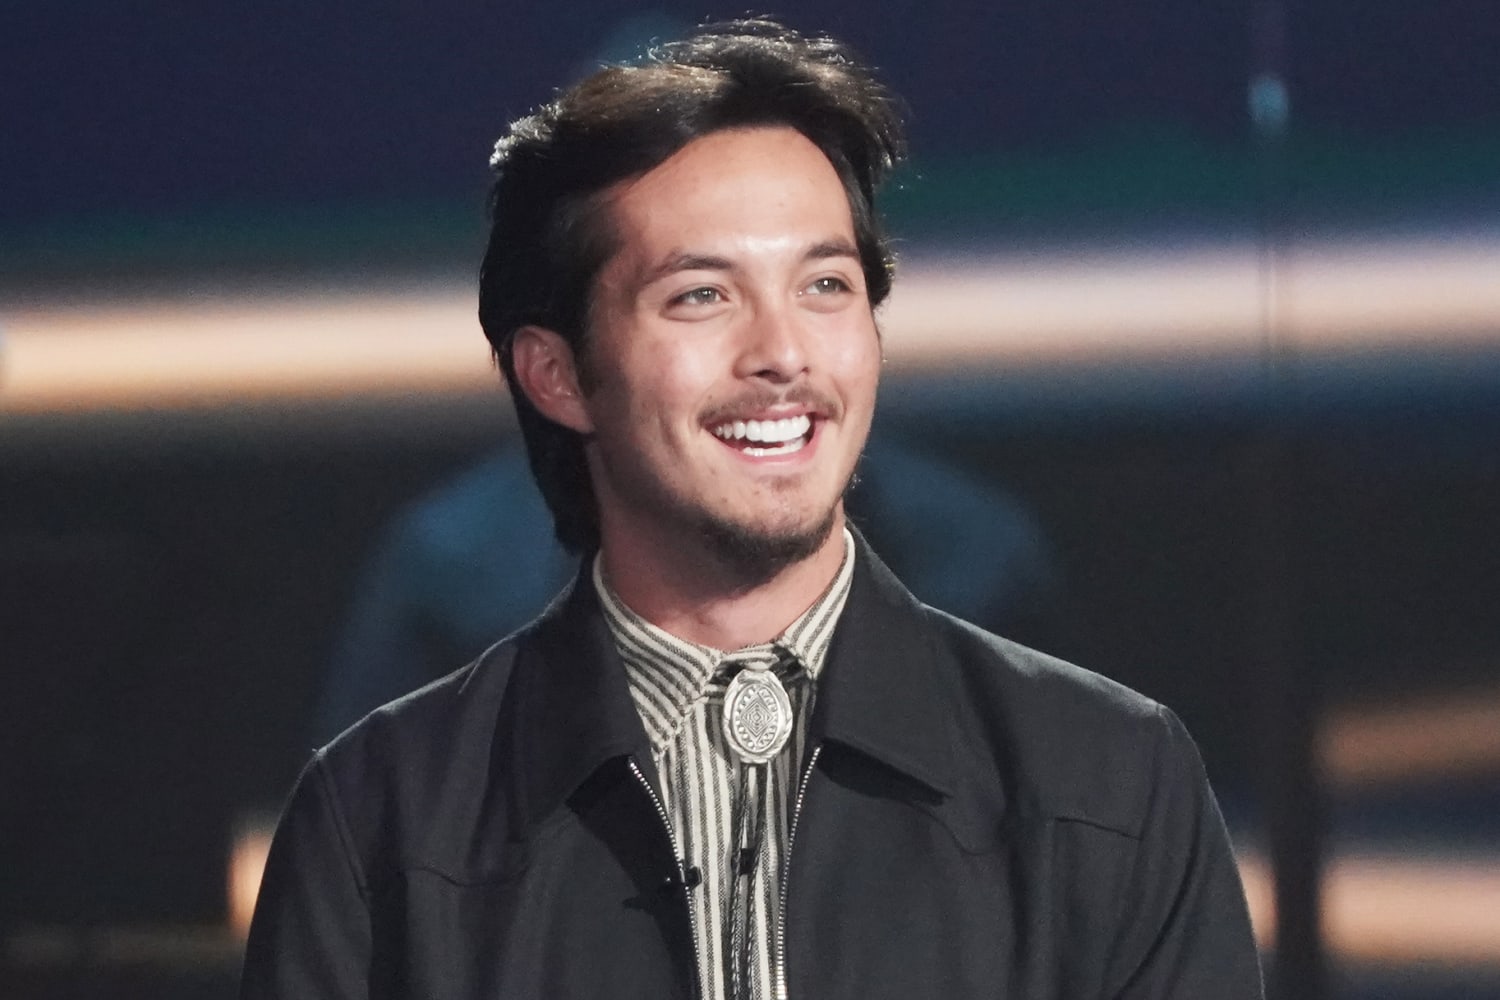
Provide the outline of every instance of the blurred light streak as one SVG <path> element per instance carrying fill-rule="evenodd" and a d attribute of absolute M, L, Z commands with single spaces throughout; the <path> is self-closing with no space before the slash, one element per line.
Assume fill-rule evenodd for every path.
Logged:
<path fill-rule="evenodd" d="M 360 294 L 257 297 L 126 305 L 66 306 L 0 315 L 0 412 L 57 412 L 212 405 L 270 399 L 492 390 L 497 382 L 476 316 L 473 290 L 437 290 L 399 295 Z"/>
<path fill-rule="evenodd" d="M 1500 690 L 1460 694 L 1391 706 L 1344 708 L 1331 712 L 1320 731 L 1316 751 L 1323 778 L 1334 788 L 1345 789 L 1423 781 L 1487 773 L 1500 774 Z"/>
<path fill-rule="evenodd" d="M 497 383 L 477 321 L 475 288 L 455 285 L 405 293 L 202 296 L 145 304 L 37 305 L 0 311 L 0 413 L 59 413 L 214 406 L 268 400 L 492 391 Z M 1262 353 L 1257 249 L 1226 244 L 1178 250 L 923 259 L 909 266 L 880 317 L 888 355 L 898 365 L 920 368 L 1231 355 Z M 1279 304 L 1295 348 L 1311 352 L 1500 345 L 1500 237 L 1297 244 L 1287 253 Z"/>
<path fill-rule="evenodd" d="M 174 969 L 237 969 L 243 957 L 243 942 L 232 937 L 223 927 L 185 924 L 168 925 L 56 925 L 20 926 L 9 933 L 0 956 L 4 969 L 63 969 L 75 974 L 85 970 L 151 966 Z"/>
<path fill-rule="evenodd" d="M 1210 353 L 1252 353 L 1262 350 L 1260 251 L 1250 245 L 1213 247 L 1175 253 L 1152 252 L 998 259 L 981 268 L 959 258 L 946 265 L 927 262 L 912 267 L 898 280 L 882 324 L 892 354 L 930 363 L 985 358 L 1010 361 L 1189 356 Z M 1500 341 L 1500 237 L 1462 239 L 1302 244 L 1291 247 L 1280 272 L 1281 326 L 1291 334 L 1296 348 L 1316 351 L 1403 347 L 1444 347 Z"/>
<path fill-rule="evenodd" d="M 228 921 L 230 929 L 236 939 L 243 942 L 247 938 L 275 829 L 276 817 L 255 814 L 240 821 L 231 846 L 227 882 Z"/>
<path fill-rule="evenodd" d="M 1460 965 L 1492 965 L 1500 963 L 1500 855 L 1420 855 L 1400 853 L 1346 852 L 1333 855 L 1325 870 L 1323 921 L 1329 947 L 1339 960 L 1381 964 L 1427 962 Z M 1238 858 L 1257 938 L 1264 949 L 1274 941 L 1275 922 L 1271 871 L 1263 855 L 1245 851 Z"/>
<path fill-rule="evenodd" d="M 1236 859 L 1256 940 L 1260 949 L 1266 951 L 1273 947 L 1276 939 L 1276 918 L 1274 877 L 1268 861 L 1262 853 L 1258 851 L 1237 850 Z"/>

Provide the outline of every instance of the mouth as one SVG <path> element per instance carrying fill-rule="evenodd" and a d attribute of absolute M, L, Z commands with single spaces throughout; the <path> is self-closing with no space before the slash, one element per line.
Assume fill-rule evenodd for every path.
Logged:
<path fill-rule="evenodd" d="M 814 425 L 810 414 L 805 414 L 776 419 L 754 420 L 727 420 L 713 425 L 708 429 L 719 439 L 747 456 L 756 458 L 788 455 L 800 451 L 810 442 Z"/>

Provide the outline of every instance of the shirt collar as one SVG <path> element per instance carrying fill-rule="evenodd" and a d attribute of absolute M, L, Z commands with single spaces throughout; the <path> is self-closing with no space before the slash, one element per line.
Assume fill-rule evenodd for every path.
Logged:
<path fill-rule="evenodd" d="M 494 766 L 515 793 L 514 835 L 532 828 L 610 761 L 636 756 L 649 781 L 654 779 L 652 746 L 630 689 L 627 672 L 594 586 L 589 586 L 587 561 L 571 587 L 513 643 L 501 643 L 485 657 L 474 677 L 499 677 L 504 691 L 494 745 Z M 955 781 L 971 764 L 960 767 L 954 700 L 965 697 L 956 671 L 966 656 L 981 656 L 984 635 L 961 626 L 938 642 L 940 614 L 918 604 L 856 533 L 852 577 L 845 608 L 840 612 L 806 736 L 808 746 L 831 742 L 877 760 L 947 798 L 956 795 Z M 1006 655 L 994 649 L 984 657 Z"/>
<path fill-rule="evenodd" d="M 625 666 L 629 688 L 654 750 L 659 752 L 675 738 L 694 703 L 709 695 L 716 685 L 722 691 L 723 681 L 715 676 L 726 659 L 777 658 L 788 653 L 815 679 L 824 665 L 835 628 L 849 596 L 854 570 L 854 540 L 847 528 L 843 530 L 844 556 L 837 574 L 821 597 L 772 641 L 728 652 L 682 639 L 653 624 L 629 609 L 607 585 L 598 556 L 594 559 L 592 578 L 603 614 Z"/>

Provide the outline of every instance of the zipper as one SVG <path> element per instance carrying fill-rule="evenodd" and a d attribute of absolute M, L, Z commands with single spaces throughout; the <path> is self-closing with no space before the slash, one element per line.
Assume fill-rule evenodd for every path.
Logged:
<path fill-rule="evenodd" d="M 820 743 L 813 750 L 803 771 L 794 803 L 789 826 L 785 855 L 783 859 L 776 932 L 776 965 L 778 972 L 776 986 L 777 1000 L 788 1000 L 787 970 L 785 940 L 789 874 L 793 846 L 800 816 L 810 777 L 823 747 Z"/>
<path fill-rule="evenodd" d="M 629 768 L 652 802 L 666 832 L 678 875 L 678 883 L 682 888 L 683 898 L 687 907 L 693 955 L 693 972 L 694 996 L 700 998 L 704 995 L 701 977 L 701 958 L 696 915 L 696 908 L 687 883 L 685 860 L 681 855 L 675 833 L 661 798 L 646 778 L 635 758 L 630 757 Z"/>

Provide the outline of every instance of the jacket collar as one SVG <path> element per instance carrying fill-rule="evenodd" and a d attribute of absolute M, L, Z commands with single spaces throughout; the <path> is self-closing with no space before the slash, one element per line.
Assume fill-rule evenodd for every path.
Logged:
<path fill-rule="evenodd" d="M 589 579 L 586 568 L 522 638 L 501 719 L 501 730 L 515 736 L 498 748 L 500 767 L 509 772 L 522 799 L 519 818 L 526 827 L 550 814 L 608 760 L 632 754 L 647 775 L 654 778 L 649 742 L 629 692 L 625 670 Z M 810 725 L 810 736 L 838 742 L 874 758 L 945 795 L 952 795 L 953 750 L 948 737 L 948 711 L 929 637 L 928 614 L 855 532 L 856 562 L 850 596 L 833 637 Z"/>

